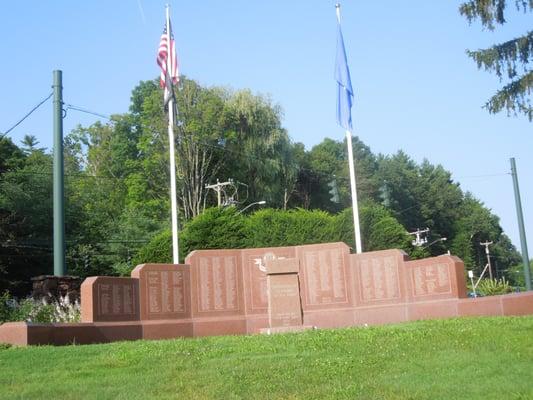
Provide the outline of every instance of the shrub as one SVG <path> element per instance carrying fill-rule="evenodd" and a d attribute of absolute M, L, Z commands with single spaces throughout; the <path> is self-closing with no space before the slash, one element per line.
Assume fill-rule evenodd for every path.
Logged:
<path fill-rule="evenodd" d="M 336 215 L 320 210 L 306 210 L 300 209 L 286 210 L 264 209 L 247 216 L 240 214 L 236 208 L 228 208 L 211 208 L 187 223 L 180 234 L 180 260 L 193 250 L 210 249 L 229 249 L 271 247 L 333 242 L 343 241 L 353 248 L 354 244 L 353 215 L 350 208 Z M 360 215 L 363 246 L 366 251 L 394 248 L 412 250 L 409 236 L 401 224 L 381 205 L 369 203 L 361 207 Z M 132 261 L 133 266 L 147 262 L 168 263 L 172 262 L 171 249 L 171 231 L 165 230 L 143 247 Z M 122 275 L 127 275 L 132 268 L 125 265 L 119 265 L 114 270 Z"/>
<path fill-rule="evenodd" d="M 265 209 L 256 212 L 247 218 L 246 223 L 246 247 L 252 248 L 263 247 L 288 246 L 306 244 L 330 242 L 339 240 L 338 235 L 335 234 L 334 226 L 335 218 L 325 211 L 315 210 L 311 211 L 300 209 L 286 211 L 270 209 Z"/>
<path fill-rule="evenodd" d="M 226 208 L 220 208 L 216 207 L 205 210 L 205 212 L 188 222 L 180 233 L 180 260 L 184 260 L 185 256 L 194 250 L 207 249 L 219 249 L 223 248 L 232 249 L 245 247 L 244 216 L 238 213 L 238 210 L 232 207 Z M 172 235 L 170 230 L 165 230 L 153 238 L 148 244 L 141 248 L 137 255 L 133 258 L 132 262 L 133 266 L 148 262 L 153 263 L 172 263 Z M 119 273 L 123 275 L 127 273 L 127 268 L 121 267 Z"/>
<path fill-rule="evenodd" d="M 245 222 L 246 217 L 242 214 L 234 207 L 228 207 L 224 208 L 214 207 L 206 210 L 186 224 L 180 236 L 182 258 L 193 250 L 210 249 L 220 249 L 225 248 L 230 249 L 245 248 Z"/>
<path fill-rule="evenodd" d="M 53 323 L 76 322 L 80 322 L 80 306 L 78 302 L 71 303 L 67 296 L 61 298 L 57 301 L 48 303 L 44 300 L 38 301 L 31 298 L 23 299 L 19 301 L 13 298 L 6 292 L 0 298 L 0 322 L 22 321 L 38 323 Z"/>
<path fill-rule="evenodd" d="M 482 279 L 477 287 L 478 292 L 486 296 L 506 294 L 512 292 L 512 288 L 509 284 L 504 278 L 499 279 L 501 280 L 495 279 Z"/>
<path fill-rule="evenodd" d="M 172 235 L 170 230 L 165 230 L 154 237 L 151 241 L 141 248 L 137 254 L 132 260 L 132 266 L 130 269 L 137 265 L 148 262 L 157 263 L 172 263 Z M 121 268 L 119 273 L 127 276 L 128 268 Z"/>
<path fill-rule="evenodd" d="M 380 205 L 372 203 L 365 203 L 360 208 L 360 224 L 363 247 L 364 251 L 372 251 L 396 248 L 411 252 L 412 248 L 410 242 L 410 238 L 404 227 L 396 220 L 386 208 Z M 352 209 L 348 208 L 343 211 L 336 216 L 334 224 L 336 233 L 335 237 L 335 241 L 344 241 L 355 249 L 354 240 L 354 229 Z"/>

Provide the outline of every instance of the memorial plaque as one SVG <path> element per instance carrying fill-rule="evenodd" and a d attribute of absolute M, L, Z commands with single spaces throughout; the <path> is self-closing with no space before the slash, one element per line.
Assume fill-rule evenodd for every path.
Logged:
<path fill-rule="evenodd" d="M 270 328 L 289 327 L 293 327 L 302 326 L 302 313 L 299 282 L 298 276 L 299 266 L 299 261 L 295 258 L 285 259 L 269 260 L 266 265 L 268 293 L 268 300 L 269 320 Z"/>
<path fill-rule="evenodd" d="M 464 275 L 464 265 L 458 258 L 450 256 L 440 256 L 419 260 L 411 261 L 406 263 L 406 267 L 408 271 L 409 277 L 410 295 L 413 300 L 420 300 L 466 297 L 466 285 Z"/>
<path fill-rule="evenodd" d="M 191 252 L 185 261 L 191 265 L 192 297 L 193 315 L 198 316 L 235 315 L 243 314 L 243 300 L 242 277 L 241 259 L 239 250 L 204 250 Z"/>
<path fill-rule="evenodd" d="M 404 262 L 407 258 L 406 254 L 399 250 L 385 250 L 358 254 L 350 255 L 350 261 L 354 274 L 354 286 L 357 294 L 356 298 L 359 305 L 394 304 L 405 301 L 406 297 L 404 286 Z"/>
<path fill-rule="evenodd" d="M 305 306 L 311 308 L 322 308 L 325 306 L 338 307 L 349 306 L 351 296 L 349 292 L 350 288 L 350 282 L 349 273 L 346 267 L 346 260 L 349 253 L 349 248 L 343 243 L 333 243 L 331 244 L 322 244 L 302 246 L 297 246 L 297 256 L 301 264 L 300 268 L 303 286 L 304 300 Z"/>
<path fill-rule="evenodd" d="M 132 277 L 139 279 L 140 304 L 140 314 L 142 320 L 152 320 L 173 319 L 190 318 L 191 314 L 190 305 L 190 270 L 188 265 L 176 264 L 143 264 L 136 267 L 132 272 Z"/>
<path fill-rule="evenodd" d="M 81 316 L 82 322 L 134 321 L 139 320 L 139 303 L 138 299 L 139 291 L 137 279 L 117 277 L 90 277 L 85 280 L 81 287 Z"/>
<path fill-rule="evenodd" d="M 302 314 L 299 288 L 298 275 L 294 273 L 292 274 L 284 274 L 268 275 L 269 304 L 269 320 L 271 328 L 293 326 L 302 326 Z"/>
<path fill-rule="evenodd" d="M 266 263 L 271 260 L 295 258 L 295 247 L 278 247 L 276 248 L 268 248 L 246 249 L 241 251 L 244 276 L 244 283 L 246 302 L 246 311 L 253 314 L 266 313 L 268 309 L 267 282 Z"/>

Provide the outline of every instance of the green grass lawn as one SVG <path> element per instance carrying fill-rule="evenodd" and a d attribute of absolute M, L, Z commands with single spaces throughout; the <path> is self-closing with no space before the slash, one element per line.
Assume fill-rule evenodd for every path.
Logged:
<path fill-rule="evenodd" d="M 500 317 L 417 322 L 393 326 L 309 331 L 303 333 L 267 336 L 244 336 L 129 342 L 99 345 L 56 347 L 0 348 L 0 398 L 91 399 L 135 399 L 158 398 L 195 399 L 518 399 L 533 399 L 533 317 Z"/>

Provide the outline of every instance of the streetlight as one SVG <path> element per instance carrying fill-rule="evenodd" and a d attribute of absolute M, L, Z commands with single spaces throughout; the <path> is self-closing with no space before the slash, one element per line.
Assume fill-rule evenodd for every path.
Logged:
<path fill-rule="evenodd" d="M 262 201 L 255 202 L 250 204 L 241 210 L 236 213 L 239 214 L 240 214 L 249 208 L 255 205 L 262 205 L 266 204 L 266 201 L 262 200 Z"/>
<path fill-rule="evenodd" d="M 447 239 L 446 237 L 442 237 L 442 238 L 437 239 L 432 242 L 426 246 L 423 247 L 426 248 L 427 248 L 436 243 L 442 241 L 446 241 Z"/>

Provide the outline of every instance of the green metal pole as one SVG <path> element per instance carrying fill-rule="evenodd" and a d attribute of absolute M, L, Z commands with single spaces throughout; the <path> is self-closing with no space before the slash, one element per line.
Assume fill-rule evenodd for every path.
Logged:
<path fill-rule="evenodd" d="M 54 264 L 54 276 L 62 276 L 66 275 L 65 255 L 64 202 L 64 170 L 63 147 L 63 114 L 62 83 L 62 71 L 56 69 L 53 73 L 53 127 L 54 133 L 53 156 L 53 242 Z"/>
<path fill-rule="evenodd" d="M 511 165 L 511 173 L 513 178 L 514 190 L 516 206 L 519 229 L 521 244 L 522 255 L 524 267 L 525 284 L 528 291 L 532 289 L 531 284 L 531 278 L 529 260 L 526 238 L 524 224 L 518 181 L 515 161 L 514 157 L 510 159 Z"/>

